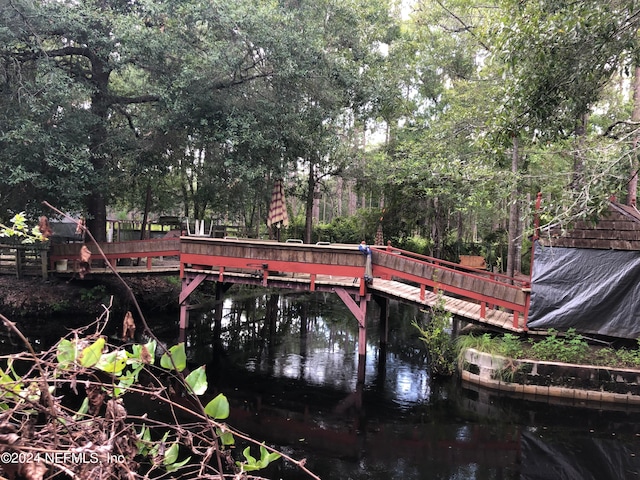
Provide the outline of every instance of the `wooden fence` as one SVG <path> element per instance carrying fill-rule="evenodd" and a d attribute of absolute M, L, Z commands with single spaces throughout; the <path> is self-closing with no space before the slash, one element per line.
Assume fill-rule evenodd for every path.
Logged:
<path fill-rule="evenodd" d="M 40 276 L 46 280 L 48 273 L 48 245 L 44 244 L 25 245 L 21 244 L 0 244 L 0 273 L 5 274 L 15 274 L 17 278 L 22 278 L 25 276 Z"/>

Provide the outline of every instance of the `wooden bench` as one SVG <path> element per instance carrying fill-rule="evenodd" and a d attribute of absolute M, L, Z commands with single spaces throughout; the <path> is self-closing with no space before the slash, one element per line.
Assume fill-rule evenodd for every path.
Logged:
<path fill-rule="evenodd" d="M 473 268 L 483 269 L 487 268 L 485 259 L 481 256 L 465 255 L 460 255 L 460 265 Z"/>

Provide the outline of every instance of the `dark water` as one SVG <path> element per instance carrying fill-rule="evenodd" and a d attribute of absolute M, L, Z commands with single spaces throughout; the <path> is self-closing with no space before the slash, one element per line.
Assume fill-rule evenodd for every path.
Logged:
<path fill-rule="evenodd" d="M 611 411 L 585 410 L 497 397 L 487 392 L 466 389 L 455 379 L 435 382 L 429 375 L 427 355 L 410 322 L 424 314 L 402 303 L 391 303 L 387 344 L 383 347 L 377 304 L 369 301 L 367 351 L 365 359 L 359 359 L 357 322 L 336 295 L 231 290 L 220 310 L 191 312 L 191 326 L 185 337 L 190 361 L 195 365 L 207 364 L 211 394 L 224 393 L 233 405 L 228 424 L 298 459 L 307 458 L 307 467 L 324 480 L 494 480 L 603 480 L 640 479 L 640 411 Z M 65 333 L 58 322 L 25 322 L 23 330 L 36 345 L 49 343 Z M 279 461 L 262 475 L 272 479 L 292 480 L 310 478 L 288 463 Z M 168 345 L 178 341 L 177 316 L 173 314 L 170 319 L 148 318 Z M 7 352 L 21 347 L 15 336 L 0 336 L 0 349 Z"/>
<path fill-rule="evenodd" d="M 426 352 L 410 322 L 424 314 L 407 305 L 392 302 L 387 346 L 381 346 L 381 331 L 375 302 L 369 302 L 367 351 L 365 361 L 358 358 L 356 321 L 337 296 L 330 294 L 292 294 L 284 292 L 226 300 L 222 306 L 219 336 L 215 326 L 215 312 L 192 313 L 192 324 L 186 339 L 193 364 L 207 364 L 211 384 L 228 396 L 233 406 L 229 424 L 280 448 L 294 458 L 307 458 L 307 466 L 323 479 L 355 480 L 416 479 L 483 480 L 487 479 L 612 480 L 640 478 L 640 412 L 584 410 L 495 397 L 485 391 L 465 390 L 456 379 L 435 382 L 429 375 Z M 282 461 L 268 473 L 272 479 L 298 479 L 309 478 Z"/>

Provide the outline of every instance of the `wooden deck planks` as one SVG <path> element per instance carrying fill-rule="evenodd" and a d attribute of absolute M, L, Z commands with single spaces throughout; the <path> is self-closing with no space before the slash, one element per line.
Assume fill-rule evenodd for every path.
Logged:
<path fill-rule="evenodd" d="M 494 309 L 487 308 L 485 320 L 480 318 L 480 305 L 476 303 L 443 295 L 442 297 L 445 301 L 445 309 L 453 314 L 464 318 L 471 321 L 492 326 L 504 330 L 516 332 L 523 332 L 525 329 L 513 327 L 513 313 Z M 420 291 L 419 287 L 413 287 L 409 285 L 391 280 L 386 280 L 375 278 L 369 289 L 374 292 L 382 293 L 390 297 L 407 300 L 419 305 L 428 306 L 432 306 L 436 303 L 438 296 L 428 291 L 424 301 L 420 299 Z"/>
<path fill-rule="evenodd" d="M 189 261 L 183 260 L 183 268 L 191 274 L 199 272 L 218 277 L 222 281 L 241 282 L 271 287 L 329 291 L 336 288 L 346 288 L 361 294 L 359 277 L 348 276 L 353 270 L 358 276 L 363 265 L 363 255 L 353 246 L 327 246 L 319 250 L 318 246 L 259 242 L 251 241 L 189 238 L 187 243 L 176 239 L 172 243 L 165 240 L 137 242 L 134 256 L 144 256 L 141 252 L 152 252 L 154 248 L 174 246 L 178 240 L 181 254 L 190 254 L 189 260 L 194 260 L 192 269 Z M 460 294 L 464 297 L 463 289 L 474 293 L 472 297 L 501 300 L 524 306 L 526 294 L 520 289 L 472 274 L 457 271 L 445 266 L 415 260 L 399 255 L 382 255 L 373 252 L 384 264 L 407 274 L 401 281 L 383 279 L 378 277 L 366 288 L 370 292 L 428 307 L 432 306 L 442 297 L 445 302 L 445 309 L 455 315 L 471 321 L 510 331 L 523 332 L 524 328 L 513 328 L 514 312 L 485 307 L 485 319 L 481 318 L 481 307 L 478 301 L 450 296 Z M 152 268 L 117 266 L 117 272 L 129 274 L 170 273 L 179 271 L 179 265 L 169 265 L 166 258 L 160 261 L 154 257 Z M 244 261 L 239 268 L 233 262 L 226 266 L 221 275 L 218 269 L 222 266 L 212 263 L 200 263 L 198 257 L 219 259 L 225 257 Z M 431 291 L 434 280 L 443 290 L 455 291 L 441 297 Z M 122 256 L 122 245 L 109 245 L 111 255 Z M 285 269 L 293 262 L 301 267 L 290 271 Z M 255 271 L 251 271 L 252 262 L 262 262 Z M 324 268 L 306 269 L 310 265 L 315 267 L 331 265 L 330 269 Z M 266 262 L 272 263 L 275 271 L 266 268 Z M 91 273 L 110 273 L 96 268 Z M 394 274 L 385 269 L 386 278 Z M 333 271 L 344 276 L 329 275 Z M 523 325 L 523 315 L 518 320 Z"/>

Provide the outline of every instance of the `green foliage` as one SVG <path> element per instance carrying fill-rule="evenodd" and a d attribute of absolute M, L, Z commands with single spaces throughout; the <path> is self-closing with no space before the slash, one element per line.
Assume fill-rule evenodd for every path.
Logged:
<path fill-rule="evenodd" d="M 615 349 L 608 347 L 598 348 L 592 347 L 573 329 L 569 329 L 562 337 L 555 329 L 550 329 L 547 336 L 543 339 L 526 341 L 512 334 L 507 333 L 500 337 L 494 337 L 487 333 L 478 337 L 471 334 L 458 337 L 456 344 L 461 356 L 465 349 L 472 348 L 487 353 L 499 355 L 513 359 L 522 359 L 527 358 L 536 360 L 583 364 L 588 364 L 615 367 L 640 367 L 640 340 L 636 349 L 624 348 Z"/>
<path fill-rule="evenodd" d="M 414 236 L 407 238 L 398 246 L 403 249 L 424 255 L 430 255 L 433 251 L 433 242 L 430 238 L 426 238 L 415 235 Z"/>
<path fill-rule="evenodd" d="M 250 447 L 246 447 L 242 453 L 246 460 L 244 463 L 238 461 L 237 464 L 241 469 L 241 471 L 246 472 L 258 470 L 266 468 L 272 461 L 279 459 L 281 455 L 275 452 L 269 452 L 262 444 L 260 447 L 260 458 L 257 459 L 250 455 Z"/>
<path fill-rule="evenodd" d="M 228 418 L 229 414 L 229 406 L 228 402 L 224 396 L 220 394 L 209 402 L 205 407 L 205 413 L 211 417 L 215 419 L 224 419 Z"/>
<path fill-rule="evenodd" d="M 175 345 L 162 355 L 160 363 L 162 367 L 171 370 L 175 370 L 181 372 L 185 369 L 187 365 L 185 345 L 184 343 L 180 343 Z"/>
<path fill-rule="evenodd" d="M 360 220 L 357 216 L 351 216 L 349 217 L 339 217 L 335 219 L 329 224 L 323 224 L 319 225 L 315 228 L 315 232 L 319 241 L 329 241 L 333 243 L 360 243 L 361 240 L 366 237 L 365 232 Z"/>
<path fill-rule="evenodd" d="M 13 216 L 10 221 L 11 226 L 6 226 L 0 223 L 0 237 L 4 237 L 12 240 L 16 240 L 20 243 L 25 244 L 31 244 L 37 242 L 42 242 L 46 241 L 37 225 L 29 229 L 24 211 Z"/>
<path fill-rule="evenodd" d="M 521 358 L 524 353 L 523 345 L 522 342 L 518 336 L 509 333 L 503 334 L 502 340 L 499 345 L 499 351 L 500 355 L 511 358 Z"/>
<path fill-rule="evenodd" d="M 170 418 L 161 412 L 182 411 L 187 407 L 175 402 L 173 388 L 180 389 L 195 402 L 206 393 L 208 386 L 205 367 L 201 365 L 184 377 L 180 373 L 187 367 L 184 343 L 173 346 L 163 353 L 158 366 L 153 365 L 157 344 L 154 339 L 144 344 L 121 346 L 110 345 L 104 335 L 84 335 L 82 331 L 75 331 L 62 339 L 49 351 L 30 355 L 20 354 L 21 372 L 27 365 L 26 374 L 14 371 L 14 356 L 3 357 L 6 367 L 0 373 L 0 404 L 11 424 L 29 423 L 33 428 L 17 432 L 16 436 L 20 441 L 12 442 L 12 448 L 20 449 L 19 445 L 29 445 L 29 453 L 51 451 L 53 437 L 59 449 L 61 444 L 80 448 L 75 439 L 81 438 L 87 455 L 92 455 L 93 462 L 104 462 L 104 468 L 117 468 L 99 452 L 105 449 L 118 454 L 117 471 L 127 471 L 130 476 L 144 474 L 145 478 L 160 478 L 169 474 L 174 478 L 195 478 L 196 472 L 218 476 L 223 474 L 209 464 L 210 454 L 204 454 L 215 444 L 220 451 L 235 444 L 233 429 L 219 422 L 229 417 L 230 407 L 226 396 L 219 394 L 200 409 L 188 410 L 198 426 L 192 428 L 184 426 L 176 417 Z M 248 446 L 244 453 L 245 460 L 237 462 L 237 471 L 252 471 L 264 468 L 281 456 L 260 445 L 260 458 L 251 457 Z M 164 406 L 156 412 L 156 406 L 143 417 L 127 416 L 129 402 L 138 402 L 146 397 L 152 398 Z M 81 475 L 81 466 L 72 460 L 56 466 Z M 79 406 L 66 399 L 64 391 L 75 390 L 82 401 Z M 115 430 L 119 432 L 117 446 L 110 445 L 117 438 L 109 433 Z M 39 435 L 40 428 L 48 433 Z M 173 387 L 167 388 L 167 379 Z"/>
<path fill-rule="evenodd" d="M 202 395 L 206 392 L 207 388 L 207 383 L 206 370 L 204 364 L 187 375 L 185 382 L 188 387 L 190 392 L 196 395 Z"/>
<path fill-rule="evenodd" d="M 429 321 L 426 326 L 421 326 L 415 319 L 412 324 L 418 331 L 421 339 L 425 344 L 428 352 L 431 372 L 435 376 L 452 376 L 455 372 L 455 344 L 451 336 L 451 328 L 452 314 L 445 309 L 444 297 L 439 296 L 437 302 L 431 309 Z"/>
<path fill-rule="evenodd" d="M 87 303 L 94 303 L 102 300 L 107 294 L 107 288 L 103 285 L 95 285 L 89 289 L 83 288 L 80 294 L 82 302 Z"/>
<path fill-rule="evenodd" d="M 500 344 L 490 333 L 485 333 L 477 337 L 475 334 L 463 335 L 456 338 L 455 344 L 460 356 L 463 354 L 466 349 L 473 349 L 487 353 L 497 353 L 500 348 Z"/>
<path fill-rule="evenodd" d="M 359 210 L 355 215 L 335 217 L 330 223 L 317 225 L 314 229 L 314 241 L 329 241 L 333 243 L 354 243 L 359 244 L 363 239 L 368 243 L 373 244 L 376 231 L 379 222 L 380 212 L 377 210 L 370 211 L 366 210 Z"/>
<path fill-rule="evenodd" d="M 581 363 L 586 359 L 589 351 L 588 343 L 584 340 L 582 336 L 576 333 L 575 329 L 569 329 L 564 338 L 558 337 L 558 332 L 554 329 L 549 329 L 548 334 L 542 341 L 532 342 L 531 349 L 536 359 L 543 360 L 557 361 L 569 363 Z"/>

